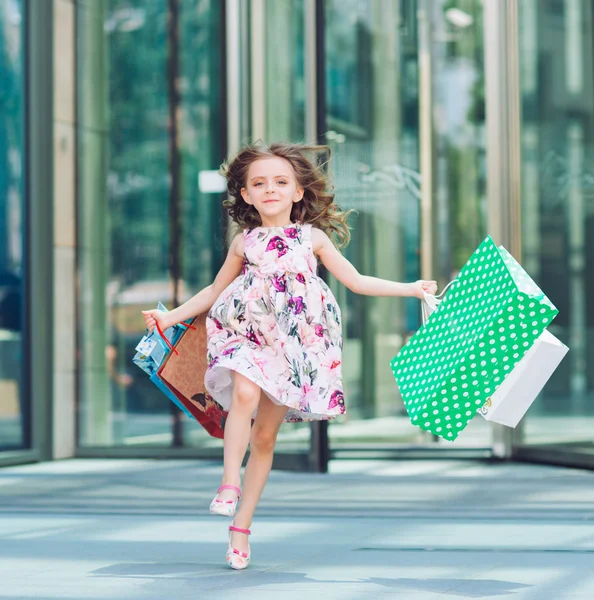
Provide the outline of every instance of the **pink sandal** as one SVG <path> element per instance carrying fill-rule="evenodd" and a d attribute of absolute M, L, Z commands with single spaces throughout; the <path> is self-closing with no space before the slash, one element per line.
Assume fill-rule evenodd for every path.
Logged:
<path fill-rule="evenodd" d="M 229 546 L 227 552 L 226 559 L 229 566 L 233 569 L 238 570 L 242 570 L 247 568 L 249 564 L 251 555 L 251 551 L 248 544 L 248 551 L 247 553 L 239 551 L 231 546 L 231 532 L 237 532 L 242 533 L 247 535 L 251 535 L 251 530 L 239 528 L 232 525 L 229 528 Z"/>
<path fill-rule="evenodd" d="M 241 491 L 238 487 L 231 485 L 222 485 L 217 489 L 217 494 L 210 504 L 210 513 L 224 516 L 233 517 L 235 514 L 238 502 L 241 497 Z M 233 490 L 237 495 L 236 500 L 228 500 L 226 501 L 222 500 L 218 497 L 221 491 L 222 491 L 227 489 Z"/>

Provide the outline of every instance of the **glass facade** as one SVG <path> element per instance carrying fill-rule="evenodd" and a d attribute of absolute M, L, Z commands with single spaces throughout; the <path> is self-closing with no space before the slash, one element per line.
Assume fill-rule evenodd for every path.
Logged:
<path fill-rule="evenodd" d="M 24 164 L 24 27 L 23 2 L 19 0 L 6 0 L 0 3 L 0 450 L 28 448 L 30 444 L 30 423 L 28 401 L 23 383 L 25 370 L 24 316 L 26 270 L 25 241 Z"/>
<path fill-rule="evenodd" d="M 550 380 L 524 422 L 524 443 L 531 445 L 550 444 L 570 444 L 573 450 L 591 452 L 594 440 L 590 428 L 594 423 L 594 317 L 590 308 L 594 302 L 594 283 L 589 275 L 594 271 L 594 84 L 591 58 L 594 41 L 594 3 L 588 0 L 570 0 L 542 3 L 535 0 L 523 0 L 519 5 L 519 35 L 521 64 L 522 136 L 522 248 L 524 264 L 560 311 L 549 330 L 569 347 L 570 351 Z"/>
<path fill-rule="evenodd" d="M 144 330 L 140 310 L 162 302 L 171 308 L 213 281 L 227 251 L 227 223 L 221 203 L 225 196 L 215 172 L 230 150 L 252 138 L 312 142 L 315 132 L 334 152 L 329 166 L 338 204 L 352 210 L 353 239 L 344 254 L 364 274 L 400 281 L 418 280 L 425 266 L 427 221 L 421 217 L 429 185 L 432 207 L 432 270 L 441 287 L 451 280 L 489 230 L 498 207 L 509 207 L 492 189 L 492 162 L 486 163 L 487 149 L 508 147 L 487 137 L 486 82 L 503 97 L 516 92 L 521 102 L 521 154 L 513 160 L 521 175 L 521 233 L 512 237 L 522 251 L 518 258 L 561 311 L 550 330 L 571 349 L 514 435 L 518 451 L 572 451 L 588 457 L 594 448 L 588 428 L 594 413 L 594 317 L 587 316 L 594 297 L 594 285 L 587 276 L 594 268 L 594 126 L 594 76 L 590 65 L 594 38 L 594 0 L 536 0 L 488 5 L 481 0 L 282 0 L 80 0 L 66 4 L 75 22 L 76 145 L 76 309 L 69 334 L 62 312 L 53 337 L 76 336 L 76 393 L 55 412 L 77 409 L 77 451 L 86 455 L 137 447 L 159 455 L 168 446 L 203 451 L 222 446 L 176 409 L 130 360 Z M 0 450 L 26 450 L 40 444 L 30 422 L 51 421 L 52 406 L 31 409 L 24 386 L 28 348 L 25 315 L 28 254 L 26 213 L 25 90 L 40 72 L 25 67 L 25 23 L 31 17 L 25 0 L 0 0 Z M 452 445 L 410 426 L 389 366 L 391 358 L 421 323 L 417 300 L 357 296 L 328 277 L 343 311 L 345 385 L 349 411 L 328 427 L 331 449 L 380 444 L 391 447 L 490 448 L 500 431 L 478 417 Z M 324 431 L 305 425 L 284 425 L 279 436 L 279 450 L 314 454 Z M 520 79 L 517 91 L 514 77 L 486 71 L 485 54 L 502 68 L 513 52 L 501 57 L 493 42 L 517 33 Z M 504 31 L 490 37 L 483 12 L 484 7 L 502 17 Z M 52 402 L 58 406 L 65 379 L 56 378 Z M 502 228 L 515 232 L 507 210 L 501 209 Z M 55 44 L 54 68 L 63 46 Z"/>
<path fill-rule="evenodd" d="M 79 112 L 82 116 L 79 164 L 80 363 L 79 413 L 80 444 L 84 446 L 159 445 L 200 445 L 210 440 L 200 428 L 191 425 L 131 361 L 135 346 L 144 331 L 140 310 L 162 303 L 171 308 L 212 282 L 226 252 L 220 191 L 208 184 L 226 154 L 223 126 L 223 66 L 220 48 L 221 2 L 197 0 L 105 0 L 78 6 Z"/>

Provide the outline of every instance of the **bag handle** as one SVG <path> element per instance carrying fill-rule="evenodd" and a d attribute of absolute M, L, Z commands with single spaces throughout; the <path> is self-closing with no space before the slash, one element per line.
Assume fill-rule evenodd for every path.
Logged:
<path fill-rule="evenodd" d="M 168 346 L 169 350 L 173 352 L 174 354 L 179 355 L 178 351 L 176 349 L 170 342 L 164 334 L 158 322 L 156 322 L 156 328 L 158 333 L 162 339 L 166 344 Z M 181 322 L 173 326 L 175 327 L 179 326 L 187 328 L 196 330 L 196 327 L 190 324 L 183 322 Z"/>
<path fill-rule="evenodd" d="M 458 282 L 458 279 L 454 279 L 448 283 L 440 293 L 436 295 L 431 295 L 425 292 L 421 305 L 422 320 L 423 326 L 427 322 L 432 313 L 437 309 L 439 305 L 443 300 L 445 294 L 449 287 Z"/>

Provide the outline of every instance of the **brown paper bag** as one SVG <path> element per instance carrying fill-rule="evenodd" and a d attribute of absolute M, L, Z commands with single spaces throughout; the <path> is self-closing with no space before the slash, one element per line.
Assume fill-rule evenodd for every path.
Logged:
<path fill-rule="evenodd" d="M 204 381 L 207 363 L 206 313 L 196 317 L 191 324 L 195 329 L 189 328 L 184 332 L 175 345 L 176 352 L 170 351 L 158 371 L 158 375 L 161 379 L 193 416 L 211 436 L 222 439 L 227 413 L 206 391 Z"/>

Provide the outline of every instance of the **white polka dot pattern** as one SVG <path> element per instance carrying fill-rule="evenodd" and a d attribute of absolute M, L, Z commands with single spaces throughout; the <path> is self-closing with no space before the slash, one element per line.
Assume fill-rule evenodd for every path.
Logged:
<path fill-rule="evenodd" d="M 390 363 L 412 423 L 447 440 L 455 439 L 553 319 L 558 311 L 508 252 L 496 246 L 491 238 L 487 237 L 472 255 L 437 309 Z"/>

